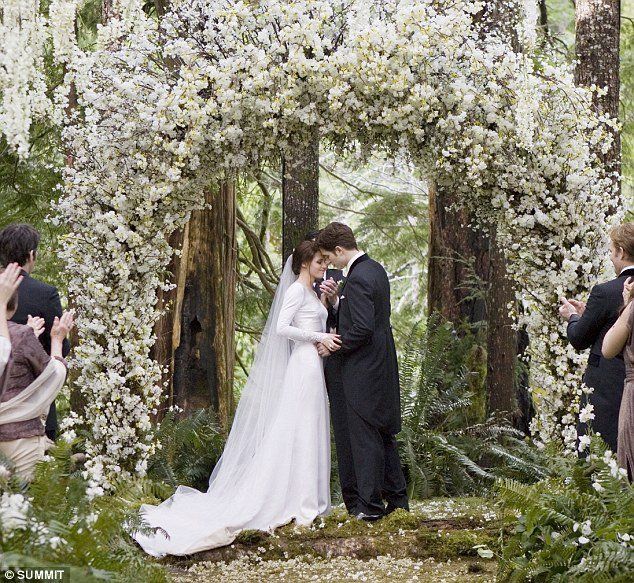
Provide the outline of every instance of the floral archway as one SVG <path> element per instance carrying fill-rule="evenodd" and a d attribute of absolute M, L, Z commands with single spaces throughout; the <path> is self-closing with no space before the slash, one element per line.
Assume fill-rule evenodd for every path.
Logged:
<path fill-rule="evenodd" d="M 144 473 L 148 457 L 156 447 L 151 418 L 161 399 L 161 367 L 150 359 L 154 325 L 158 318 L 157 291 L 166 285 L 166 269 L 173 252 L 167 241 L 170 233 L 184 225 L 192 211 L 202 207 L 202 188 L 264 163 L 275 163 L 284 153 L 311 136 L 316 126 L 326 147 L 363 158 L 378 149 L 394 154 L 406 154 L 431 180 L 460 194 L 461 203 L 473 212 L 481 226 L 495 231 L 498 243 L 505 252 L 530 337 L 531 385 L 538 412 L 533 429 L 538 440 L 562 439 L 573 444 L 581 390 L 581 358 L 568 347 L 556 307 L 559 297 L 583 294 L 601 270 L 611 209 L 614 205 L 614 184 L 597 157 L 610 144 L 609 121 L 593 113 L 590 91 L 575 86 L 571 68 L 534 52 L 534 16 L 530 3 L 517 3 L 519 48 L 514 51 L 505 38 L 483 31 L 477 20 L 484 3 L 465 0 L 399 0 L 379 2 L 333 0 L 248 2 L 175 0 L 160 25 L 142 12 L 140 2 L 115 3 L 115 16 L 100 30 L 97 51 L 83 52 L 73 43 L 72 28 L 60 26 L 53 37 L 57 58 L 67 66 L 66 82 L 50 107 L 65 119 L 64 137 L 74 162 L 65 171 L 64 189 L 55 220 L 66 222 L 70 232 L 63 249 L 74 303 L 81 316 L 77 385 L 88 405 L 81 418 L 75 414 L 65 424 L 70 436 L 76 423 L 90 427 L 87 468 L 93 493 L 101 493 L 115 474 Z M 72 11 L 72 0 L 52 2 L 58 14 Z M 71 82 L 78 99 L 78 108 L 67 108 Z"/>

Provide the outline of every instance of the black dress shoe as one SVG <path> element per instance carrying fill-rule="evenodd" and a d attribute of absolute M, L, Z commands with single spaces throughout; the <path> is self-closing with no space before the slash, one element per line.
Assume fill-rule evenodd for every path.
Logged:
<path fill-rule="evenodd" d="M 367 514 L 363 512 L 361 512 L 356 515 L 355 516 L 356 519 L 361 520 L 368 522 L 373 522 L 381 519 L 384 516 L 381 514 Z"/>

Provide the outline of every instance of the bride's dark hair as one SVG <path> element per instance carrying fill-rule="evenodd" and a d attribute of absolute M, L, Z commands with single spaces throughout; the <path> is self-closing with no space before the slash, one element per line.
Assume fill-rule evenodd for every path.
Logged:
<path fill-rule="evenodd" d="M 319 246 L 313 241 L 305 240 L 298 244 L 293 252 L 292 259 L 292 269 L 294 274 L 298 276 L 304 263 L 312 261 L 313 258 L 320 250 Z"/>

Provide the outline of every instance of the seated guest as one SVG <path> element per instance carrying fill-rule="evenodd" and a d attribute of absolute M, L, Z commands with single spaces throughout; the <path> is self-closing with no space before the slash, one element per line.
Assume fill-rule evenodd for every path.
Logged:
<path fill-rule="evenodd" d="M 602 346 L 602 351 L 605 358 L 613 358 L 622 353 L 624 358 L 626 375 L 618 423 L 617 460 L 621 468 L 626 470 L 629 481 L 632 482 L 634 475 L 634 332 L 634 305 L 632 301 L 634 294 L 634 278 L 629 278 L 624 286 L 623 294 L 624 308 L 616 322 L 605 335 Z"/>
<path fill-rule="evenodd" d="M 29 479 L 37 462 L 43 458 L 45 450 L 52 442 L 45 436 L 44 419 L 55 397 L 64 384 L 66 377 L 66 364 L 62 356 L 63 342 L 74 324 L 72 313 L 66 312 L 59 318 L 55 318 L 50 332 L 51 348 L 50 357 L 44 350 L 32 328 L 28 326 L 9 321 L 8 328 L 11 345 L 11 353 L 4 371 L 0 379 L 0 452 L 14 463 L 16 474 L 25 479 Z M 7 304 L 7 317 L 13 316 L 18 306 L 18 294 L 15 292 Z"/>
<path fill-rule="evenodd" d="M 612 229 L 610 233 L 610 258 L 616 274 L 616 278 L 594 286 L 586 303 L 572 299 L 563 299 L 559 314 L 568 321 L 567 336 L 570 343 L 577 350 L 591 349 L 583 379 L 584 383 L 593 389 L 592 395 L 584 395 L 583 407 L 588 401 L 593 407 L 594 418 L 589 424 L 593 430 L 601 435 L 612 451 L 616 451 L 619 412 L 625 377 L 625 367 L 622 354 L 613 359 L 606 359 L 602 354 L 602 346 L 604 337 L 616 321 L 623 302 L 622 295 L 624 283 L 629 276 L 634 276 L 634 223 L 625 223 Z M 579 423 L 577 430 L 579 435 L 584 435 L 587 431 L 587 424 Z"/>
<path fill-rule="evenodd" d="M 16 264 L 10 264 L 0 275 L 0 375 L 2 375 L 9 358 L 11 350 L 10 338 L 7 321 L 7 306 L 9 302 L 14 295 L 22 279 L 19 266 Z"/>
<path fill-rule="evenodd" d="M 12 320 L 18 324 L 27 324 L 30 316 L 43 319 L 45 324 L 44 331 L 39 338 L 45 352 L 50 354 L 51 346 L 50 332 L 55 318 L 62 317 L 62 309 L 59 295 L 56 288 L 39 281 L 31 276 L 35 266 L 40 238 L 39 232 L 29 225 L 23 224 L 11 224 L 0 231 L 0 266 L 5 266 L 11 263 L 18 263 L 22 269 L 23 280 L 19 288 L 19 297 L 18 308 Z M 53 401 L 46 422 L 46 435 L 54 441 L 57 431 L 57 422 L 55 406 Z M 64 357 L 69 353 L 70 347 L 69 342 L 65 340 L 63 350 Z"/>

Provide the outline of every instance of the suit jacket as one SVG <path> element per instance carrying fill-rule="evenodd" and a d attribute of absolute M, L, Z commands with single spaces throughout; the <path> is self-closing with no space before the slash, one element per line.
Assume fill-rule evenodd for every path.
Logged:
<path fill-rule="evenodd" d="M 343 347 L 329 358 L 339 359 L 345 397 L 354 410 L 370 424 L 388 433 L 395 434 L 401 430 L 400 391 L 396 350 L 390 322 L 390 284 L 385 269 L 365 253 L 354 262 L 340 291 L 338 309 L 336 313 L 337 331 L 341 336 Z"/>
<path fill-rule="evenodd" d="M 584 383 L 595 390 L 587 399 L 594 407 L 595 418 L 591 422 L 592 429 L 600 433 L 612 450 L 616 451 L 617 440 L 618 418 L 625 377 L 625 368 L 622 355 L 612 359 L 603 358 L 601 351 L 603 340 L 607 332 L 617 320 L 620 308 L 623 304 L 622 295 L 623 285 L 627 278 L 634 275 L 634 268 L 630 268 L 614 279 L 597 285 L 592 288 L 583 316 L 574 315 L 570 317 L 567 329 L 567 336 L 569 341 L 576 350 L 591 349 L 584 377 Z M 580 424 L 578 430 L 582 435 L 587 430 L 585 424 Z"/>
<path fill-rule="evenodd" d="M 59 294 L 56 288 L 31 277 L 26 271 L 22 270 L 23 279 L 18 290 L 18 307 L 12 321 L 18 324 L 26 324 L 28 315 L 42 317 L 45 321 L 45 329 L 39 339 L 46 353 L 50 355 L 51 345 L 50 333 L 55 317 L 59 317 L 63 314 Z M 49 438 L 54 439 L 57 431 L 57 421 L 55 403 L 53 401 L 46 422 L 46 433 Z M 67 356 L 70 351 L 70 342 L 65 338 L 63 345 L 63 357 Z"/>

